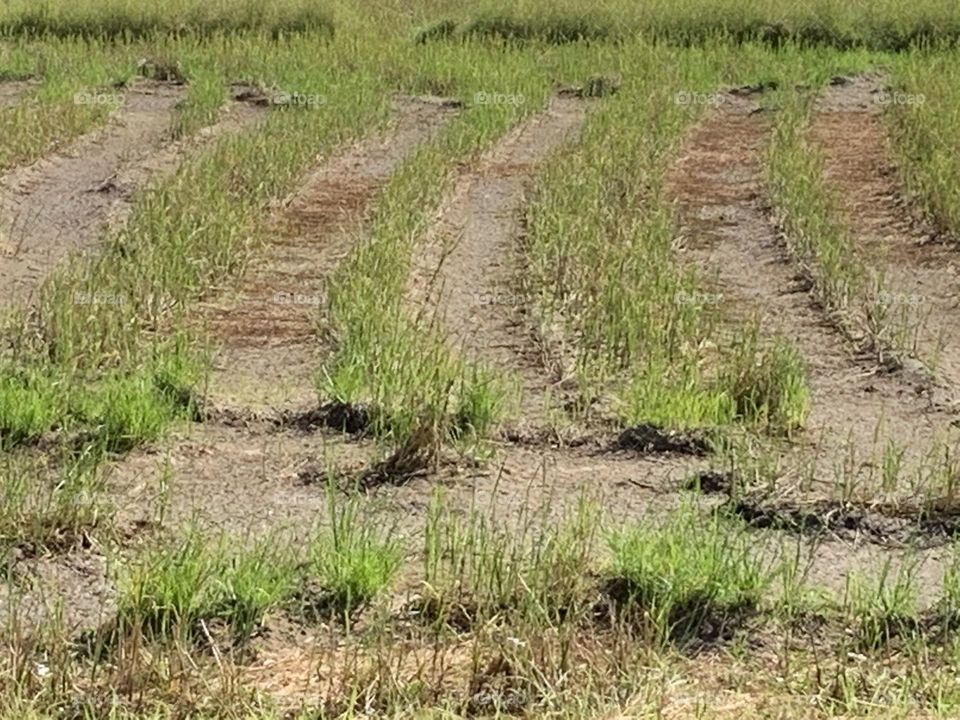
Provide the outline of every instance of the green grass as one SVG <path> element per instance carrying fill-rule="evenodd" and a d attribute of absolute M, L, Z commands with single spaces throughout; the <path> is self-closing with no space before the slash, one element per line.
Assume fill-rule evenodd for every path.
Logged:
<path fill-rule="evenodd" d="M 749 535 L 745 526 L 720 520 L 719 514 L 706 521 L 694 506 L 688 505 L 662 521 L 625 528 L 612 534 L 609 541 L 613 559 L 606 573 L 621 604 L 628 610 L 636 609 L 657 638 L 681 640 L 696 635 L 703 625 L 723 625 L 727 620 L 735 621 L 739 613 L 756 611 L 773 576 L 769 560 L 765 561 L 758 555 L 756 539 Z"/>
<path fill-rule="evenodd" d="M 400 544 L 388 529 L 381 528 L 360 517 L 358 503 L 351 500 L 338 503 L 336 496 L 337 490 L 332 485 L 328 490 L 329 525 L 315 535 L 307 550 L 306 573 L 317 595 L 312 600 L 315 610 L 331 610 L 347 619 L 368 605 L 395 580 L 404 559 Z"/>
<path fill-rule="evenodd" d="M 491 0 L 472 5 L 468 11 L 451 2 L 437 2 L 431 16 L 424 18 L 424 27 L 437 27 L 441 20 L 456 26 L 434 34 L 434 39 L 480 36 L 509 41 L 560 43 L 606 40 L 622 41 L 638 35 L 687 47 L 722 42 L 730 44 L 758 43 L 777 49 L 787 44 L 845 50 L 856 48 L 898 52 L 917 46 L 955 44 L 960 36 L 960 21 L 955 6 L 946 0 L 921 0 L 907 10 L 895 0 L 882 0 L 866 6 L 831 0 L 801 6 L 778 0 L 761 0 L 749 3 L 732 0 L 655 0 L 632 4 L 612 2 L 586 7 L 576 0 L 562 0 L 547 7 L 537 0 L 522 0 L 506 8 L 502 2 Z"/>
<path fill-rule="evenodd" d="M 444 627 L 449 625 L 463 630 L 501 623 L 519 627 L 556 628 L 566 625 L 575 626 L 590 609 L 590 587 L 598 537 L 602 526 L 602 515 L 596 505 L 584 498 L 558 518 L 551 517 L 552 507 L 521 507 L 506 520 L 491 510 L 473 509 L 463 517 L 446 509 L 444 494 L 437 491 L 432 499 L 425 532 L 423 608 L 426 618 Z"/>
<path fill-rule="evenodd" d="M 248 549 L 234 550 L 232 541 L 225 537 L 215 542 L 194 529 L 173 546 L 162 546 L 150 552 L 127 571 L 121 580 L 116 629 L 121 632 L 140 629 L 159 637 L 183 636 L 200 640 L 205 626 L 215 622 L 225 623 L 237 637 L 246 638 L 257 628 L 267 611 L 276 607 L 290 596 L 295 588 L 296 574 L 294 561 L 286 547 L 271 540 L 265 540 Z"/>
<path fill-rule="evenodd" d="M 955 80 L 955 52 L 941 54 L 909 55 L 898 58 L 894 66 L 893 79 L 899 90 L 911 97 L 923 100 L 919 102 L 892 104 L 888 111 L 900 175 L 917 211 L 950 239 L 960 238 L 960 202 L 955 191 L 960 174 L 956 150 L 960 145 L 958 92 Z"/>
<path fill-rule="evenodd" d="M 51 0 L 32 2 L 14 0 L 6 3 L 0 13 L 0 34 L 11 36 L 56 37 L 85 37 L 101 41 L 108 40 L 126 41 L 163 34 L 187 34 L 205 36 L 224 33 L 263 32 L 276 36 L 304 32 L 332 32 L 333 22 L 326 5 L 306 0 L 283 0 L 266 4 L 250 0 L 175 0 L 161 4 L 145 4 L 131 0 L 99 0 L 95 2 L 64 3 Z"/>

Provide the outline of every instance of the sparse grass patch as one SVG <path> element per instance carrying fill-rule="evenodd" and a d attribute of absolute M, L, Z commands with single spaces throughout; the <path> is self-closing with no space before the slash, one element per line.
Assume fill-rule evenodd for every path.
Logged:
<path fill-rule="evenodd" d="M 857 311 L 867 278 L 867 272 L 844 225 L 839 218 L 836 200 L 827 190 L 823 180 L 823 158 L 805 137 L 814 93 L 792 90 L 780 91 L 783 100 L 767 157 L 767 169 L 774 202 L 790 249 L 802 266 L 820 301 L 851 331 L 859 329 L 851 315 Z"/>
<path fill-rule="evenodd" d="M 919 632 L 919 613 L 917 597 L 916 559 L 908 556 L 896 567 L 888 558 L 875 576 L 859 574 L 853 576 L 848 582 L 846 605 L 849 616 L 857 623 L 859 643 L 866 649 L 875 650 L 898 638 L 907 640 Z"/>
<path fill-rule="evenodd" d="M 735 404 L 737 416 L 775 433 L 788 434 L 803 427 L 810 406 L 810 393 L 806 380 L 806 366 L 795 347 L 783 338 L 778 338 L 762 348 L 758 324 L 751 324 L 742 330 L 738 339 L 733 342 L 731 352 L 732 357 L 725 363 L 719 385 L 728 390 Z"/>
<path fill-rule="evenodd" d="M 311 604 L 313 611 L 331 610 L 349 621 L 352 616 L 366 606 L 394 581 L 400 569 L 403 557 L 399 541 L 391 537 L 391 531 L 374 524 L 371 520 L 360 516 L 359 503 L 353 499 L 338 501 L 335 494 L 337 490 L 331 486 L 328 490 L 329 526 L 322 529 L 315 535 L 308 549 L 305 569 L 307 590 L 310 596 L 302 599 Z"/>
<path fill-rule="evenodd" d="M 432 501 L 425 534 L 423 610 L 427 618 L 463 630 L 492 623 L 549 628 L 576 623 L 590 607 L 597 534 L 602 530 L 599 510 L 585 499 L 559 519 L 550 519 L 551 509 L 522 508 L 508 524 L 496 521 L 495 513 L 473 510 L 463 518 L 446 511 L 442 494 L 437 492 Z"/>
<path fill-rule="evenodd" d="M 54 468 L 45 462 L 28 458 L 17 458 L 7 455 L 0 463 L 0 568 L 12 548 L 29 555 L 39 555 L 45 552 L 69 549 L 84 544 L 87 534 L 111 524 L 111 511 L 103 490 L 103 479 L 97 463 L 91 456 L 63 457 Z"/>
<path fill-rule="evenodd" d="M 296 564 L 288 548 L 269 538 L 238 551 L 229 538 L 211 539 L 192 529 L 177 543 L 152 550 L 134 564 L 121 580 L 121 591 L 118 605 L 116 629 L 121 632 L 140 629 L 160 638 L 184 635 L 188 638 L 200 638 L 205 626 L 217 622 L 224 623 L 237 639 L 245 639 L 256 629 L 266 612 L 280 605 L 296 587 Z"/>
<path fill-rule="evenodd" d="M 942 53 L 912 54 L 898 58 L 894 66 L 894 81 L 899 92 L 910 101 L 890 104 L 887 114 L 892 131 L 897 159 L 897 168 L 917 211 L 936 226 L 947 237 L 954 240 L 960 238 L 960 201 L 955 190 L 960 180 L 960 163 L 957 150 L 960 146 L 960 93 L 956 79 L 956 51 Z"/>

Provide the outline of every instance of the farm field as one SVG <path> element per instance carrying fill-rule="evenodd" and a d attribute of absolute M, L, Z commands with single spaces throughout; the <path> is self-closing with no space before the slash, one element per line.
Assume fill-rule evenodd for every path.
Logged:
<path fill-rule="evenodd" d="M 533 2 L 422 0 L 368 4 L 337 0 L 8 1 L 0 6 L 0 720 L 427 718 L 952 718 L 960 715 L 960 8 L 946 0 L 788 3 L 784 0 Z"/>

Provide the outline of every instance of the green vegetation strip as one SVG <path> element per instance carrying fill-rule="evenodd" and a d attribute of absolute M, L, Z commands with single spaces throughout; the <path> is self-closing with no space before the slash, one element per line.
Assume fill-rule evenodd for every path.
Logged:
<path fill-rule="evenodd" d="M 422 42 L 469 37 L 482 37 L 518 42 L 540 41 L 556 43 L 610 40 L 620 41 L 639 35 L 685 46 L 716 43 L 758 43 L 778 48 L 788 44 L 842 49 L 861 48 L 888 51 L 904 51 L 918 45 L 955 44 L 960 38 L 960 19 L 951 0 L 920 0 L 911 5 L 908 13 L 899 0 L 881 0 L 870 4 L 869 11 L 861 4 L 830 0 L 812 6 L 777 0 L 758 0 L 748 3 L 737 0 L 650 0 L 642 3 L 610 2 L 586 9 L 578 0 L 561 0 L 546 7 L 536 0 L 520 0 L 507 9 L 502 2 L 485 0 L 464 13 L 460 7 L 451 7 L 445 15 L 425 18 L 416 38 Z"/>
<path fill-rule="evenodd" d="M 960 90 L 958 85 L 957 52 L 932 55 L 912 55 L 899 58 L 894 66 L 894 80 L 896 87 L 896 102 L 891 103 L 888 114 L 892 126 L 899 171 L 906 187 L 917 208 L 947 236 L 954 240 L 960 238 L 960 197 L 956 190 L 960 183 Z"/>
<path fill-rule="evenodd" d="M 646 423 L 681 429 L 716 427 L 740 420 L 783 433 L 803 425 L 808 401 L 803 364 L 789 343 L 761 341 L 757 328 L 740 327 L 733 342 L 721 340 L 710 300 L 695 274 L 676 259 L 673 245 L 676 221 L 663 181 L 681 140 L 696 115 L 674 100 L 677 89 L 712 91 L 719 83 L 714 63 L 722 62 L 723 55 L 692 58 L 669 51 L 629 46 L 624 52 L 628 73 L 622 90 L 591 115 L 580 146 L 557 157 L 544 173 L 528 216 L 527 252 L 532 286 L 546 326 L 561 326 L 570 347 L 576 348 L 576 371 L 581 391 L 588 401 L 609 389 L 616 395 L 619 415 L 629 424 Z M 663 72 L 674 73 L 666 82 Z"/>
<path fill-rule="evenodd" d="M 276 35 L 306 32 L 332 32 L 333 20 L 325 4 L 309 0 L 276 0 L 266 3 L 255 0 L 173 0 L 162 3 L 144 3 L 137 0 L 82 0 L 66 3 L 55 0 L 9 0 L 0 11 L 0 34 L 9 36 L 22 35 L 40 37 L 84 37 L 100 40 L 119 40 L 123 41 L 162 34 L 202 36 L 253 31 Z"/>

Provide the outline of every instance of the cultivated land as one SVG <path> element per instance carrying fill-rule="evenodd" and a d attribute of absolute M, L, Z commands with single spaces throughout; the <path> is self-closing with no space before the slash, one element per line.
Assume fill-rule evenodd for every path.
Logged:
<path fill-rule="evenodd" d="M 0 15 L 0 719 L 41 718 L 700 718 L 960 717 L 960 9 L 945 0 L 870 3 L 703 0 L 463 4 L 437 0 L 367 5 L 338 0 L 180 0 L 148 6 L 133 0 L 8 0 Z"/>

